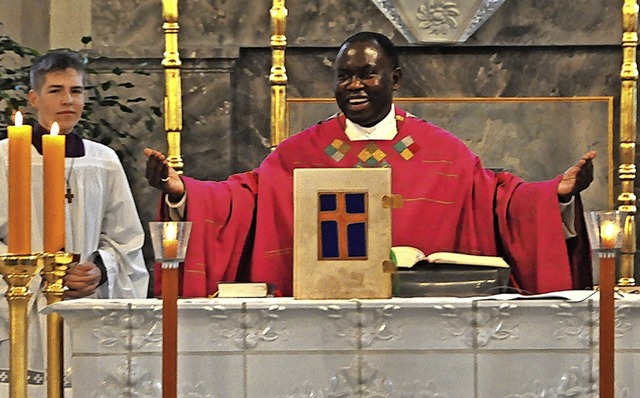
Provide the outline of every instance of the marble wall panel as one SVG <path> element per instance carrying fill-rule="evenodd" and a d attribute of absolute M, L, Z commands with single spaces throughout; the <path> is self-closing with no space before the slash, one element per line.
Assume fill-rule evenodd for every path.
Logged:
<path fill-rule="evenodd" d="M 104 55 L 113 57 L 117 54 L 128 57 L 143 57 L 152 55 L 156 56 L 162 54 L 164 50 L 164 36 L 162 28 L 162 6 L 160 2 L 145 0 L 135 0 L 131 1 L 119 0 L 111 0 L 107 1 L 92 1 L 92 32 L 93 42 L 92 47 Z"/>
<path fill-rule="evenodd" d="M 539 0 L 535 1 L 507 0 L 503 4 L 489 20 L 474 33 L 465 44 L 470 45 L 591 45 L 611 44 L 616 45 L 620 42 L 622 29 L 621 18 L 621 1 L 600 0 L 585 2 L 578 1 L 566 2 L 560 2 L 553 0 Z"/>
<path fill-rule="evenodd" d="M 621 2 L 613 0 L 592 0 L 587 7 L 584 2 L 559 2 L 552 0 L 520 0 L 505 2 L 491 18 L 471 37 L 466 45 L 571 45 L 618 44 L 621 37 Z M 211 51 L 211 47 L 268 47 L 271 33 L 269 10 L 271 1 L 190 0 L 179 2 L 181 48 L 188 52 Z M 374 30 L 387 34 L 400 44 L 407 44 L 404 39 L 370 0 L 288 0 L 285 4 L 288 10 L 287 33 L 289 46 L 337 46 L 349 35 L 361 30 Z M 161 4 L 155 0 L 110 0 L 93 2 L 92 10 L 94 46 L 114 54 L 138 55 L 162 54 L 163 45 Z M 252 12 L 246 12 L 249 6 Z"/>

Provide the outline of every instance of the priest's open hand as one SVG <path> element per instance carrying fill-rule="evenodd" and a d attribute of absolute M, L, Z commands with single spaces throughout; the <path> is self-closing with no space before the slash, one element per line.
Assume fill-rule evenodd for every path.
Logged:
<path fill-rule="evenodd" d="M 149 148 L 145 148 L 144 153 L 147 158 L 146 173 L 145 175 L 150 185 L 169 195 L 169 200 L 173 202 L 178 202 L 183 197 L 185 190 L 184 184 L 177 171 L 169 166 L 165 155 L 158 151 Z"/>
<path fill-rule="evenodd" d="M 65 278 L 64 283 L 67 288 L 65 292 L 65 298 L 82 298 L 92 295 L 96 291 L 101 279 L 101 270 L 97 265 L 91 262 L 83 262 L 72 268 L 67 274 Z"/>
<path fill-rule="evenodd" d="M 587 188 L 593 180 L 593 170 L 594 172 L 593 159 L 597 156 L 597 151 L 589 151 L 574 165 L 565 171 L 561 180 L 557 188 L 557 192 L 560 202 L 566 202 L 570 200 L 572 196 Z"/>

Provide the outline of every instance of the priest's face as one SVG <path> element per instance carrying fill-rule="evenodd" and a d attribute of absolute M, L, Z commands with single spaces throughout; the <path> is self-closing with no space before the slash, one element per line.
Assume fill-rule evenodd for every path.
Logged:
<path fill-rule="evenodd" d="M 398 89 L 401 76 L 400 68 L 394 67 L 391 59 L 374 39 L 370 41 L 347 43 L 339 50 L 335 63 L 336 74 L 335 89 L 335 96 L 338 105 L 347 118 L 360 125 L 367 127 L 375 125 L 387 115 L 391 108 L 394 91 Z"/>
<path fill-rule="evenodd" d="M 83 74 L 72 68 L 68 68 L 61 71 L 55 71 L 47 73 L 44 77 L 44 82 L 42 87 L 32 89 L 29 93 L 29 98 L 30 104 L 38 111 L 38 121 L 45 129 L 50 129 L 53 122 L 57 122 L 60 128 L 60 134 L 67 134 L 71 132 L 81 117 L 84 106 L 84 97 Z"/>

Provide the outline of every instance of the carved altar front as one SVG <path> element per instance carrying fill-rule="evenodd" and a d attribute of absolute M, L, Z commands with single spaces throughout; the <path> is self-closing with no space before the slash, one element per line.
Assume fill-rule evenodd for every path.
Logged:
<path fill-rule="evenodd" d="M 181 397 L 370 397 L 510 397 L 598 396 L 598 301 L 595 295 L 581 302 L 558 300 L 484 300 L 445 298 L 427 298 L 376 300 L 295 300 L 288 298 L 254 299 L 187 299 L 179 301 L 178 374 L 178 392 Z M 72 344 L 71 376 L 74 397 L 160 397 L 161 393 L 162 304 L 160 300 L 79 300 L 57 303 L 46 309 L 58 311 L 70 326 Z M 630 397 L 640 391 L 636 365 L 640 359 L 640 299 L 629 294 L 616 303 L 616 397 Z"/>

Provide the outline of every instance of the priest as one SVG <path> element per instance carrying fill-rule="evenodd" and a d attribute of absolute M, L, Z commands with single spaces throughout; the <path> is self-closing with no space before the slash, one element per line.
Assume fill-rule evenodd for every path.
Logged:
<path fill-rule="evenodd" d="M 392 210 L 392 242 L 394 246 L 415 246 L 426 254 L 441 251 L 504 257 L 512 268 L 513 284 L 530 293 L 584 288 L 592 285 L 590 255 L 579 194 L 592 182 L 594 151 L 588 152 L 564 173 L 549 181 L 527 183 L 513 174 L 486 170 L 477 156 L 452 134 L 402 110 L 393 103 L 393 95 L 400 85 L 402 74 L 395 47 L 385 35 L 369 32 L 361 32 L 347 39 L 340 47 L 335 63 L 335 97 L 341 112 L 291 137 L 282 143 L 255 170 L 234 175 L 222 182 L 200 181 L 179 175 L 169 166 L 163 153 L 148 148 L 144 151 L 148 158 L 146 176 L 150 184 L 163 192 L 162 217 L 183 218 L 193 222 L 192 234 L 183 272 L 181 288 L 183 296 L 205 296 L 216 292 L 218 281 L 247 280 L 275 283 L 284 295 L 292 295 L 293 221 L 292 173 L 297 168 L 388 167 L 392 168 L 392 191 L 404 198 L 404 207 Z M 161 273 L 157 272 L 155 287 L 159 295 Z"/>

